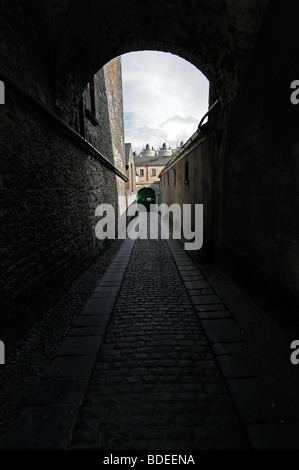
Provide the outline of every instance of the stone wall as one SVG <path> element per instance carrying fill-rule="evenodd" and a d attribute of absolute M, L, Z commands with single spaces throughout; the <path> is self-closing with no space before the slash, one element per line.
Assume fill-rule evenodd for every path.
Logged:
<path fill-rule="evenodd" d="M 215 206 L 214 202 L 215 188 L 215 158 L 213 158 L 214 150 L 214 140 L 213 136 L 205 137 L 196 134 L 194 141 L 187 142 L 170 163 L 162 172 L 161 183 L 162 202 L 170 205 L 174 203 L 179 204 L 181 208 L 181 212 L 183 215 L 183 204 L 189 204 L 192 206 L 191 219 L 191 226 L 194 231 L 194 204 L 203 204 L 203 213 L 204 217 L 203 226 L 203 236 L 204 240 L 203 247 L 200 254 L 204 256 L 206 260 L 211 261 L 215 235 L 214 230 Z M 188 169 L 189 177 L 187 182 L 185 179 L 185 165 L 188 164 Z"/>
<path fill-rule="evenodd" d="M 11 325 L 25 330 L 45 312 L 65 289 L 96 257 L 107 246 L 107 242 L 96 239 L 94 229 L 97 222 L 95 208 L 103 202 L 112 204 L 117 207 L 117 196 L 125 192 L 125 181 L 108 168 L 91 152 L 70 132 L 44 109 L 30 100 L 20 89 L 6 83 L 6 103 L 1 108 L 1 152 L 0 156 L 1 174 L 0 186 L 1 192 L 1 210 L 0 214 L 1 232 L 0 246 L 1 254 L 1 301 L 0 320 L 2 328 Z M 90 142 L 122 171 L 124 167 L 124 146 L 121 84 L 119 80 L 116 91 L 112 86 L 111 71 L 108 67 L 97 75 L 101 98 L 99 124 L 93 129 L 94 135 L 89 131 Z M 114 93 L 118 94 L 117 106 L 114 106 Z M 120 74 L 120 62 L 116 60 L 117 69 Z M 113 114 L 114 126 L 110 122 Z"/>
<path fill-rule="evenodd" d="M 222 216 L 218 228 L 218 259 L 227 270 L 259 290 L 266 292 L 275 305 L 279 300 L 284 307 L 279 312 L 287 317 L 292 309 L 296 315 L 299 303 L 298 222 L 299 187 L 298 183 L 299 159 L 298 108 L 291 103 L 291 82 L 298 77 L 297 43 L 294 39 L 297 27 L 294 13 L 299 10 L 298 4 L 287 9 L 280 5 L 274 3 L 270 9 L 263 31 L 256 49 L 256 54 L 241 95 L 228 114 L 224 128 L 224 139 L 219 149 L 217 165 L 223 176 L 218 188 L 219 205 L 222 204 Z M 285 29 L 282 25 L 288 25 Z"/>
<path fill-rule="evenodd" d="M 298 68 L 295 37 L 296 23 L 290 11 L 277 4 L 272 4 L 259 39 L 247 78 L 244 82 L 237 98 L 228 106 L 223 106 L 209 118 L 208 132 L 215 137 L 212 150 L 204 144 L 193 150 L 184 160 L 190 159 L 190 186 L 184 186 L 181 182 L 184 162 L 177 164 L 177 186 L 169 189 L 163 185 L 163 202 L 200 202 L 204 204 L 205 220 L 204 224 L 205 240 L 212 240 L 211 252 L 218 265 L 263 305 L 272 311 L 277 310 L 280 317 L 288 318 L 293 313 L 297 315 L 299 300 L 298 226 L 299 198 L 298 176 L 299 172 L 298 107 L 291 104 L 291 84 L 298 76 Z M 212 87 L 210 100 L 212 104 L 217 93 Z M 288 25 L 287 29 L 277 29 L 277 24 Z M 293 4 L 293 9 L 298 11 L 298 5 Z M 170 182 L 174 178 L 170 169 Z M 210 209 L 214 216 L 209 218 Z"/>

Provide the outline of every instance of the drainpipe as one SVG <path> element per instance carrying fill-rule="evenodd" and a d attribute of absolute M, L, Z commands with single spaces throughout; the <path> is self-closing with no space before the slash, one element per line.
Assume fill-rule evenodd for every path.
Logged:
<path fill-rule="evenodd" d="M 198 126 L 198 130 L 200 134 L 201 132 L 201 127 L 205 119 L 210 113 L 218 104 L 219 103 L 219 99 L 217 99 L 214 103 L 208 110 L 202 118 Z"/>

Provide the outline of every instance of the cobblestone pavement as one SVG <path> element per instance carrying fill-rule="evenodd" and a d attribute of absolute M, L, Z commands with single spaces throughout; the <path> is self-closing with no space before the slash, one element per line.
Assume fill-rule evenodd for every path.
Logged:
<path fill-rule="evenodd" d="M 5 439 L 3 449 L 25 449 L 158 450 L 162 451 L 240 449 L 291 450 L 299 449 L 299 378 L 296 367 L 290 361 L 290 344 L 296 337 L 296 329 L 291 327 L 287 331 L 251 301 L 215 267 L 199 266 L 188 255 L 177 240 L 128 239 L 124 241 L 79 314 L 75 315 L 74 323 L 49 365 L 46 365 L 36 389 L 27 400 Z"/>
<path fill-rule="evenodd" d="M 164 240 L 138 240 L 135 244 L 117 301 L 91 378 L 79 414 L 70 448 L 99 449 L 107 450 L 140 449 L 150 450 L 205 449 L 248 449 L 248 443 L 214 359 L 213 354 L 167 244 Z M 211 290 L 198 274 L 191 282 L 199 281 L 202 287 L 200 295 L 211 296 Z"/>

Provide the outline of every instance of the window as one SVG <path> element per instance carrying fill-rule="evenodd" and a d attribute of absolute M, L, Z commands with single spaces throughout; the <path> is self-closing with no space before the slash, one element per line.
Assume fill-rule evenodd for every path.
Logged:
<path fill-rule="evenodd" d="M 95 95 L 95 84 L 96 76 L 94 75 L 87 85 L 85 90 L 84 92 L 85 110 L 85 114 L 86 116 L 93 124 L 98 125 L 97 116 L 96 106 Z"/>
<path fill-rule="evenodd" d="M 174 168 L 174 185 L 176 185 L 176 171 Z"/>
<path fill-rule="evenodd" d="M 186 162 L 185 165 L 185 184 L 189 184 L 189 162 Z"/>
<path fill-rule="evenodd" d="M 152 169 L 152 176 L 156 176 L 156 169 Z"/>
<path fill-rule="evenodd" d="M 94 76 L 93 79 L 88 83 L 86 88 L 85 91 L 85 105 L 86 109 L 90 111 L 91 113 L 95 115 L 95 93 L 94 80 Z"/>
<path fill-rule="evenodd" d="M 79 132 L 84 139 L 85 137 L 85 130 L 84 113 L 84 108 L 83 97 L 82 97 L 79 104 L 79 115 L 78 113 L 79 120 L 78 124 L 79 128 Z"/>
<path fill-rule="evenodd" d="M 142 169 L 140 169 L 140 176 L 144 176 L 144 170 Z"/>

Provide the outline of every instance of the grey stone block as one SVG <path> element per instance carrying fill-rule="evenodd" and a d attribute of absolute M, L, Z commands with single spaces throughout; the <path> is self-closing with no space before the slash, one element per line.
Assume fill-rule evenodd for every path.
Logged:
<path fill-rule="evenodd" d="M 177 267 L 179 270 L 181 274 L 186 274 L 195 270 L 194 265 L 189 261 L 185 261 L 187 262 L 176 262 Z"/>
<path fill-rule="evenodd" d="M 45 407 L 27 407 L 22 411 L 15 424 L 11 438 L 8 445 L 8 450 L 64 450 L 68 444 L 73 426 L 76 420 L 77 410 L 77 406 L 47 406 Z"/>
<path fill-rule="evenodd" d="M 201 289 L 208 288 L 210 287 L 209 283 L 205 280 L 199 280 L 197 283 L 197 289 L 195 290 Z M 195 293 L 194 290 L 190 290 L 189 294 L 192 296 L 196 295 L 196 291 Z M 200 292 L 199 293 L 200 295 Z"/>
<path fill-rule="evenodd" d="M 199 318 L 202 320 L 218 319 L 231 318 L 231 315 L 229 311 L 225 310 L 218 310 L 214 311 L 209 311 L 197 312 Z"/>
<path fill-rule="evenodd" d="M 202 305 L 213 304 L 217 304 L 221 303 L 221 300 L 215 295 L 203 295 L 199 296 L 191 296 L 192 303 L 195 305 Z"/>
<path fill-rule="evenodd" d="M 194 305 L 194 307 L 197 313 L 205 312 L 222 311 L 226 311 L 226 307 L 222 304 L 213 304 L 211 305 Z"/>
<path fill-rule="evenodd" d="M 74 321 L 74 326 L 84 326 L 88 327 L 93 326 L 98 326 L 102 327 L 107 325 L 110 317 L 106 315 L 81 315 Z"/>
<path fill-rule="evenodd" d="M 56 356 L 50 365 L 44 373 L 43 377 L 71 378 L 77 379 L 89 377 L 92 371 L 96 359 L 96 355 L 91 355 L 87 356 Z"/>
<path fill-rule="evenodd" d="M 255 450 L 299 450 L 299 424 L 298 420 L 293 422 L 283 422 L 273 423 L 257 424 L 247 425 L 246 429 L 253 448 Z"/>
<path fill-rule="evenodd" d="M 104 276 L 103 275 L 102 281 L 108 282 L 106 281 L 113 282 L 117 282 L 122 280 L 124 275 L 124 273 L 120 272 L 107 272 L 107 270 Z"/>
<path fill-rule="evenodd" d="M 95 289 L 94 293 L 107 294 L 111 293 L 115 293 L 117 294 L 119 290 L 119 287 L 115 286 L 103 286 Z"/>
<path fill-rule="evenodd" d="M 191 281 L 195 281 L 199 282 L 199 281 L 203 280 L 203 276 L 202 276 L 198 274 L 196 275 L 182 275 L 182 280 L 185 282 Z"/>
<path fill-rule="evenodd" d="M 57 354 L 58 356 L 73 355 L 77 356 L 80 355 L 82 356 L 87 355 L 93 355 L 97 354 L 100 348 L 103 336 L 85 336 L 83 337 L 70 337 L 66 338 L 59 349 Z"/>
<path fill-rule="evenodd" d="M 83 398 L 88 380 L 87 378 L 75 380 L 73 379 L 67 379 L 45 378 L 40 381 L 34 392 L 28 401 L 29 405 L 65 405 L 69 405 L 80 404 Z"/>
<path fill-rule="evenodd" d="M 212 343 L 223 342 L 238 342 L 246 340 L 244 335 L 236 322 L 232 319 L 216 319 L 212 320 L 202 320 L 202 324 L 205 331 L 209 339 Z"/>
<path fill-rule="evenodd" d="M 235 354 L 221 355 L 217 357 L 217 360 L 222 373 L 226 378 L 233 378 L 254 377 L 258 375 L 264 371 L 260 368 L 260 364 L 257 357 L 244 354 L 238 354 L 237 350 L 236 348 Z M 238 343 L 234 343 L 235 345 Z"/>
<path fill-rule="evenodd" d="M 113 308 L 115 302 L 117 298 L 117 294 L 116 292 L 112 293 L 108 293 L 98 292 L 94 291 L 91 297 L 91 299 L 101 299 L 105 305 L 106 303 L 108 307 L 111 304 Z"/>
<path fill-rule="evenodd" d="M 198 288 L 198 283 L 202 281 L 202 279 L 198 279 L 200 280 L 188 280 L 184 281 L 185 288 L 189 290 L 190 289 L 198 289 L 199 287 Z"/>
<path fill-rule="evenodd" d="M 102 279 L 98 286 L 99 287 L 115 287 L 119 289 L 120 289 L 122 282 L 123 281 L 109 281 Z"/>
<path fill-rule="evenodd" d="M 226 382 L 229 388 L 241 418 L 244 423 L 250 423 L 254 424 L 259 423 L 276 422 L 291 420 L 299 420 L 298 397 L 296 387 L 293 389 L 289 387 L 287 380 L 285 384 L 282 377 L 259 377 L 257 378 L 251 378 L 227 379 Z"/>
<path fill-rule="evenodd" d="M 103 336 L 106 330 L 106 325 L 102 325 L 100 326 L 78 326 L 71 329 L 68 335 L 74 337 L 96 336 Z M 85 319 L 87 318 L 86 316 Z"/>
<path fill-rule="evenodd" d="M 99 297 L 101 298 L 91 298 L 85 305 L 81 313 L 81 315 L 105 315 L 109 314 L 112 310 L 115 302 L 115 298 L 103 298 Z"/>

